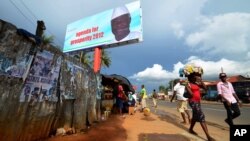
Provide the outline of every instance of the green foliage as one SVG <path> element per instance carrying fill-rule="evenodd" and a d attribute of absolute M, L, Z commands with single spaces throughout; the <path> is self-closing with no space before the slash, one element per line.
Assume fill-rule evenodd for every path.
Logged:
<path fill-rule="evenodd" d="M 88 52 L 80 51 L 79 54 L 75 55 L 74 57 L 78 59 L 81 63 L 86 65 L 93 66 L 94 60 L 92 56 L 93 56 L 93 52 L 91 56 L 91 52 Z M 101 52 L 101 66 L 108 68 L 110 67 L 111 63 L 111 59 L 109 55 L 109 51 L 108 53 L 105 49 L 102 49 Z M 46 44 L 53 44 L 54 42 L 54 36 L 46 36 L 44 33 L 42 36 L 43 43 Z M 57 48 L 60 48 L 58 45 Z"/>
<path fill-rule="evenodd" d="M 111 64 L 111 59 L 109 55 L 109 51 L 108 53 L 105 49 L 102 49 L 101 61 L 101 65 L 104 67 L 105 67 L 109 68 Z"/>
<path fill-rule="evenodd" d="M 91 58 L 90 54 L 86 52 L 82 51 L 80 51 L 78 55 L 77 53 L 74 57 L 79 60 L 82 64 L 91 66 L 92 65 Z"/>
<path fill-rule="evenodd" d="M 81 51 L 80 53 L 74 56 L 75 57 L 83 64 L 90 65 L 88 66 L 93 66 L 94 62 L 94 56 L 93 58 L 94 53 L 92 52 L 87 52 Z M 102 48 L 101 55 L 101 66 L 109 68 L 111 63 L 111 59 L 107 51 L 103 49 Z"/>
<path fill-rule="evenodd" d="M 42 36 L 43 43 L 46 44 L 52 44 L 54 41 L 54 36 L 53 35 L 49 36 L 46 36 L 44 33 Z"/>
<path fill-rule="evenodd" d="M 167 93 L 166 92 L 166 87 L 162 85 L 160 85 L 159 88 L 159 92 Z"/>

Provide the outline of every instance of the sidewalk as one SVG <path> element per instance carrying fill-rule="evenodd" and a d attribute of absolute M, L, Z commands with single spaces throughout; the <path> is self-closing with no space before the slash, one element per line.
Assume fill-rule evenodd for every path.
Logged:
<path fill-rule="evenodd" d="M 175 126 L 186 130 L 187 133 L 184 134 L 189 137 L 190 135 L 188 131 L 190 125 L 188 124 L 185 125 L 180 123 L 182 121 L 181 117 L 179 113 L 173 112 L 168 108 L 162 108 L 160 109 L 159 109 L 155 112 L 158 117 L 164 117 L 169 120 L 167 122 L 174 124 Z M 220 125 L 215 124 L 212 122 L 207 122 L 208 132 L 209 130 L 210 135 L 218 141 L 229 141 L 229 127 L 225 127 Z M 198 136 L 195 136 L 191 135 L 193 138 L 192 141 L 200 141 L 207 140 L 205 134 L 202 129 L 199 123 L 197 122 L 195 125 L 194 129 L 198 134 Z M 164 111 L 164 114 L 161 114 L 162 111 Z"/>
<path fill-rule="evenodd" d="M 189 137 L 196 138 L 188 134 L 186 130 L 172 124 L 167 121 L 169 120 L 164 117 L 160 118 L 152 113 L 149 117 L 145 117 L 142 113 L 137 112 L 135 115 L 128 115 L 124 118 L 117 115 L 112 115 L 105 121 L 103 121 L 95 125 L 93 125 L 87 133 L 76 134 L 67 136 L 59 136 L 48 139 L 47 141 L 164 141 L 168 140 L 173 141 L 190 141 Z"/>
<path fill-rule="evenodd" d="M 91 126 L 91 127 L 87 133 L 80 133 L 72 135 L 66 136 L 59 136 L 48 139 L 47 141 L 108 141 L 202 141 L 206 140 L 205 134 L 202 129 L 199 123 L 196 124 L 194 129 L 198 134 L 198 136 L 195 136 L 189 133 L 188 132 L 189 125 L 180 124 L 180 117 L 176 115 L 171 114 L 161 109 L 155 109 L 151 108 L 151 112 L 150 116 L 146 117 L 142 113 L 137 111 L 134 115 L 127 115 L 125 119 L 117 115 L 112 115 L 105 121 L 101 121 L 101 122 Z M 229 132 L 230 131 L 209 125 L 208 126 L 209 132 L 216 140 L 221 141 L 229 141 Z"/>

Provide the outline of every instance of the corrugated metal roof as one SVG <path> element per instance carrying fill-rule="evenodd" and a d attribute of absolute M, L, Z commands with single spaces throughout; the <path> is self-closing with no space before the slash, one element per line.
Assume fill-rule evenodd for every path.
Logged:
<path fill-rule="evenodd" d="M 241 75 L 234 75 L 236 76 L 231 76 L 229 77 L 228 75 L 227 80 L 228 81 L 232 83 L 237 82 L 250 82 L 250 78 L 245 77 Z M 221 81 L 219 80 L 215 80 L 217 81 L 204 81 L 205 84 L 209 86 L 214 85 L 215 85 L 219 82 Z"/>

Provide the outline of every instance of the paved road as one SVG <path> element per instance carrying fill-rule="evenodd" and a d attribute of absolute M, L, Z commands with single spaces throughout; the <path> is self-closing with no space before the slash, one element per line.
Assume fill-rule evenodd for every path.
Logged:
<path fill-rule="evenodd" d="M 224 121 L 224 120 L 226 117 L 226 112 L 222 103 L 212 103 L 208 104 L 206 103 L 202 103 L 202 108 L 206 116 L 206 121 L 210 124 L 212 124 L 224 127 L 228 127 L 228 126 Z M 250 125 L 250 120 L 249 116 L 250 110 L 250 106 L 244 106 L 240 108 L 241 110 L 241 116 L 234 120 L 235 124 L 241 124 Z M 158 103 L 159 109 L 164 109 L 170 111 L 168 112 L 178 115 L 180 114 L 176 111 L 176 104 L 178 103 L 174 102 L 172 103 L 168 101 L 158 100 Z M 151 99 L 148 100 L 148 101 L 151 106 Z"/>
<path fill-rule="evenodd" d="M 180 114 L 181 113 L 178 113 L 176 109 L 176 104 L 178 103 L 172 103 L 168 101 L 158 101 L 158 106 L 156 109 L 153 107 L 151 107 L 152 105 L 152 100 L 149 99 L 147 103 L 147 106 L 150 107 L 152 114 L 153 113 L 159 116 L 160 117 L 166 117 L 168 123 L 172 123 L 174 125 L 183 129 L 188 130 L 190 125 L 188 124 L 183 124 L 179 123 L 182 121 Z M 224 126 L 214 123 L 211 122 L 211 123 L 207 121 L 207 123 L 210 135 L 219 141 L 229 141 L 229 128 L 228 126 Z M 200 125 L 198 123 L 194 128 L 194 129 L 198 134 L 197 139 L 194 140 L 201 141 L 206 140 L 206 137 Z M 205 114 L 207 114 L 206 112 Z M 173 130 L 175 130 L 174 128 Z"/>
<path fill-rule="evenodd" d="M 224 121 L 227 115 L 223 105 L 221 104 L 203 104 L 203 111 L 205 112 L 207 119 L 207 121 L 212 122 L 225 126 L 227 126 L 227 125 Z M 241 124 L 250 125 L 250 120 L 249 115 L 250 111 L 250 107 L 244 107 L 244 106 L 240 108 L 241 112 L 241 115 L 237 118 L 234 121 L 235 124 Z"/>

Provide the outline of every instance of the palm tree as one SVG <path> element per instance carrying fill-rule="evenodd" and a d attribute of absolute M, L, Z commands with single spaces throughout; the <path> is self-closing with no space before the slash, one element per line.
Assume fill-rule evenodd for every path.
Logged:
<path fill-rule="evenodd" d="M 83 64 L 91 66 L 93 66 L 94 62 L 94 57 L 90 57 L 94 55 L 94 53 L 92 52 L 87 52 L 81 51 L 80 53 L 74 56 L 75 57 Z M 102 49 L 101 52 L 101 66 L 108 68 L 109 68 L 111 63 L 111 59 L 108 52 L 104 49 Z"/>
<path fill-rule="evenodd" d="M 90 52 L 86 52 L 82 51 L 80 53 L 74 56 L 74 57 L 78 59 L 82 64 L 92 66 L 94 62 L 94 60 L 92 56 L 91 58 Z M 111 63 L 111 59 L 108 52 L 104 49 L 102 49 L 101 52 L 101 66 L 108 68 L 109 68 Z M 43 43 L 46 44 L 52 44 L 54 40 L 54 36 L 46 36 L 44 33 L 42 36 Z M 61 47 L 56 47 L 59 48 Z"/>
<path fill-rule="evenodd" d="M 104 68 L 105 67 L 109 68 L 111 63 L 111 59 L 108 52 L 104 49 L 103 48 L 101 54 L 102 52 L 101 56 L 101 64 Z"/>
<path fill-rule="evenodd" d="M 49 36 L 46 36 L 44 33 L 42 36 L 43 43 L 46 44 L 52 44 L 54 41 L 54 36 L 53 35 Z"/>
<path fill-rule="evenodd" d="M 80 53 L 75 55 L 74 57 L 78 59 L 82 64 L 91 66 L 92 65 L 92 61 L 90 61 L 91 59 L 91 57 L 89 53 L 87 52 L 81 51 Z"/>

